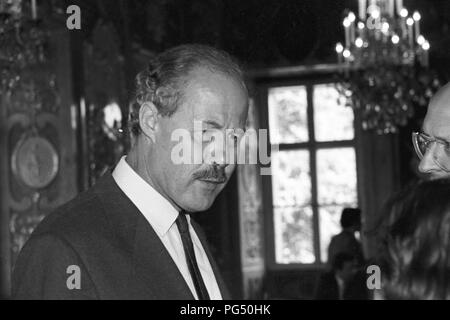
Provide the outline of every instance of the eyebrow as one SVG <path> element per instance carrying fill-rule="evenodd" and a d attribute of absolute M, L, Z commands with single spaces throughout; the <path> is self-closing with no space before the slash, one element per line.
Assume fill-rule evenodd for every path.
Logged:
<path fill-rule="evenodd" d="M 433 137 L 437 140 L 439 140 L 443 142 L 449 143 L 450 141 L 450 139 L 448 137 L 446 138 L 438 136 Z"/>
<path fill-rule="evenodd" d="M 202 122 L 206 123 L 208 125 L 212 126 L 216 128 L 223 128 L 223 125 L 222 125 L 217 122 L 213 120 L 206 120 Z"/>
<path fill-rule="evenodd" d="M 446 143 L 450 142 L 450 138 L 449 137 L 445 138 L 447 137 L 435 136 L 433 136 L 427 133 L 423 130 L 423 129 L 422 127 L 421 132 L 424 134 L 428 137 L 430 138 L 434 138 L 434 139 L 444 142 L 448 142 Z"/>

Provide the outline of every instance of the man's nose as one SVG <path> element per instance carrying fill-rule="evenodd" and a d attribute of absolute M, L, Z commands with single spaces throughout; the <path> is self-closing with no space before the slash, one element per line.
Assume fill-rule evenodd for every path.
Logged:
<path fill-rule="evenodd" d="M 226 168 L 230 163 L 229 162 L 231 161 L 227 161 L 227 152 L 225 148 L 222 149 L 218 148 L 212 152 L 205 152 L 204 155 L 204 162 L 211 165 L 214 164 L 222 168 Z"/>
<path fill-rule="evenodd" d="M 435 151 L 436 145 L 434 142 L 427 150 L 420 162 L 418 168 L 421 173 L 426 173 L 424 174 L 430 173 L 441 170 L 437 163 L 436 164 L 435 155 Z"/>

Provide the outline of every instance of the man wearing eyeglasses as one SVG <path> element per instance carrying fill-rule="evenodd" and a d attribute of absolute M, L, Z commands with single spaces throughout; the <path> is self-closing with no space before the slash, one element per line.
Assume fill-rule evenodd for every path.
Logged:
<path fill-rule="evenodd" d="M 426 116 L 424 120 L 422 132 L 413 132 L 412 137 L 415 150 L 420 159 L 420 163 L 418 168 L 420 172 L 426 174 L 431 180 L 442 178 L 450 178 L 450 83 L 449 83 L 439 90 L 430 102 Z"/>

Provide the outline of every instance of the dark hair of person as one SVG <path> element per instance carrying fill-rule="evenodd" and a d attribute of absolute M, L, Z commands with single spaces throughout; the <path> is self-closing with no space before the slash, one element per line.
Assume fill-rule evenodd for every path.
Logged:
<path fill-rule="evenodd" d="M 437 180 L 435 181 L 422 182 L 397 195 L 390 204 L 390 213 L 387 218 L 385 251 L 386 267 L 383 271 L 383 287 L 386 299 L 450 299 L 450 180 Z"/>
<path fill-rule="evenodd" d="M 354 226 L 360 226 L 361 222 L 361 210 L 358 208 L 344 208 L 341 215 L 340 221 L 342 228 L 346 228 Z"/>
<path fill-rule="evenodd" d="M 135 94 L 130 109 L 128 121 L 128 125 L 130 132 L 133 136 L 138 136 L 141 131 L 139 123 L 139 112 L 141 105 L 145 102 L 152 102 L 156 107 L 161 115 L 166 116 L 170 116 L 176 111 L 190 72 L 199 67 L 206 68 L 214 72 L 218 72 L 229 76 L 240 82 L 246 91 L 242 70 L 236 60 L 227 53 L 221 50 L 206 45 L 194 44 L 187 44 L 175 47 L 165 51 L 155 56 L 148 64 L 147 68 L 138 74 L 135 81 Z"/>

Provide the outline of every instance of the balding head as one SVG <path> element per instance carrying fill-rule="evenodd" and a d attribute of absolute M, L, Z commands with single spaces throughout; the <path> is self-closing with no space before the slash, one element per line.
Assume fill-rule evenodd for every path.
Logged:
<path fill-rule="evenodd" d="M 430 103 L 428 109 L 423 125 L 423 132 L 427 135 L 434 139 L 437 139 L 443 142 L 446 141 L 450 143 L 450 83 L 448 83 L 435 94 Z M 433 178 L 437 178 L 450 177 L 450 148 L 446 148 L 444 143 L 436 144 L 431 144 L 419 165 L 419 171 L 428 174 Z"/>
<path fill-rule="evenodd" d="M 431 100 L 428 111 L 427 116 L 428 118 L 428 114 L 431 113 L 450 114 L 450 82 L 443 87 L 435 94 Z"/>

